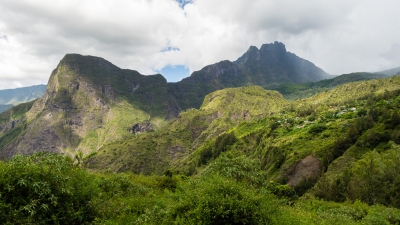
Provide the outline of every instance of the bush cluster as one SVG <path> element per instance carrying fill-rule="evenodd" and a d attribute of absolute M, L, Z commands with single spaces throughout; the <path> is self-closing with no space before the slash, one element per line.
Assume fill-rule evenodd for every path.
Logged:
<path fill-rule="evenodd" d="M 224 133 L 217 137 L 213 145 L 205 147 L 200 153 L 200 157 L 198 163 L 198 165 L 206 164 L 211 158 L 216 158 L 223 152 L 227 151 L 231 145 L 233 145 L 237 140 L 236 135 L 232 132 L 228 133 Z"/>
<path fill-rule="evenodd" d="M 37 153 L 28 157 L 17 155 L 7 162 L 0 162 L 0 221 L 6 224 L 83 224 L 91 222 L 96 217 L 91 203 L 92 198 L 98 194 L 99 189 L 92 181 L 92 175 L 74 165 L 72 160 L 59 155 L 46 153 Z"/>

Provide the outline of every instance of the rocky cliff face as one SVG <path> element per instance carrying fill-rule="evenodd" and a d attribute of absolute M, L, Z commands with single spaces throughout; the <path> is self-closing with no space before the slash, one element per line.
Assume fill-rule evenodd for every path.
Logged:
<path fill-rule="evenodd" d="M 250 76 L 259 78 L 256 80 L 262 79 L 262 87 L 271 83 L 296 83 L 313 82 L 328 78 L 330 76 L 321 69 L 317 67 L 312 63 L 295 55 L 287 51 L 284 44 L 279 42 L 275 42 L 272 44 L 263 44 L 260 49 L 258 49 L 252 45 L 248 51 L 235 62 L 242 70 Z"/>
<path fill-rule="evenodd" d="M 120 69 L 102 58 L 71 54 L 65 56 L 57 67 L 52 73 L 44 96 L 36 101 L 26 115 L 27 121 L 23 131 L 20 136 L 3 147 L 0 152 L 1 158 L 7 158 L 17 153 L 30 154 L 38 151 L 65 152 L 83 151 L 87 153 L 94 150 L 107 143 L 131 134 L 126 131 L 129 125 L 149 120 L 156 125 L 168 117 L 172 117 L 177 113 L 173 111 L 178 108 L 166 93 L 167 82 L 161 75 L 145 76 L 135 71 Z"/>
<path fill-rule="evenodd" d="M 238 87 L 252 85 L 258 85 L 268 89 L 275 87 L 279 84 L 288 83 L 296 83 L 313 82 L 328 78 L 328 74 L 310 62 L 297 56 L 293 53 L 287 52 L 284 44 L 276 41 L 275 43 L 262 45 L 260 49 L 252 45 L 246 53 L 233 62 L 228 61 L 224 61 L 211 65 L 205 67 L 199 71 L 194 72 L 190 77 L 184 79 L 180 82 L 173 84 L 169 84 L 169 91 L 178 101 L 182 109 L 193 108 L 198 108 L 202 103 L 204 97 L 208 94 L 214 91 L 229 87 Z"/>

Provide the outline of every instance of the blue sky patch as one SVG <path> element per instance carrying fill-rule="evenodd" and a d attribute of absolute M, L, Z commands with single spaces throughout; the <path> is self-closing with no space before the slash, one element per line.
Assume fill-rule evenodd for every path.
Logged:
<path fill-rule="evenodd" d="M 184 8 L 184 6 L 192 2 L 194 0 L 176 0 L 179 4 L 181 8 Z"/>
<path fill-rule="evenodd" d="M 182 65 L 167 65 L 159 71 L 156 71 L 161 74 L 166 78 L 168 82 L 177 82 L 186 77 L 190 76 L 190 71 L 186 66 Z"/>

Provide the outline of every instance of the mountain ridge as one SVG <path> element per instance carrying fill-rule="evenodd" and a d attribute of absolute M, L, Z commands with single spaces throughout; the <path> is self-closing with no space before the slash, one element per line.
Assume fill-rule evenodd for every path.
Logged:
<path fill-rule="evenodd" d="M 136 71 L 120 69 L 109 62 L 99 57 L 83 56 L 76 54 L 67 54 L 52 73 L 45 93 L 43 97 L 35 101 L 32 107 L 26 114 L 21 125 L 20 134 L 14 141 L 9 143 L 2 148 L 0 154 L 1 158 L 7 158 L 17 153 L 30 154 L 37 151 L 66 152 L 82 151 L 87 154 L 95 150 L 101 145 L 115 139 L 129 135 L 125 128 L 139 122 L 148 120 L 155 124 L 162 123 L 169 114 L 170 109 L 174 109 L 174 106 L 169 106 L 170 101 L 166 92 L 166 79 L 160 75 L 148 76 L 141 75 Z"/>
<path fill-rule="evenodd" d="M 385 74 L 353 73 L 311 83 L 265 84 L 281 88 L 280 92 L 249 85 L 260 77 L 257 61 L 262 58 L 260 50 L 250 47 L 251 54 L 242 58 L 238 64 L 254 63 L 255 67 L 241 68 L 233 62 L 223 61 L 204 68 L 185 82 L 171 87 L 162 75 L 144 76 L 136 71 L 121 69 L 99 57 L 67 54 L 52 73 L 44 97 L 18 105 L 0 114 L 0 172 L 0 217 L 9 224 L 41 223 L 81 223 L 124 224 L 128 223 L 167 224 L 235 223 L 268 224 L 400 224 L 400 175 L 396 172 L 400 166 L 400 76 L 376 79 Z M 283 96 L 316 89 L 320 93 L 291 102 Z M 180 99 L 174 95 L 180 93 L 187 94 Z M 272 46 L 282 53 L 282 46 Z M 199 109 L 189 107 L 200 103 Z M 230 85 L 245 85 L 240 87 L 225 87 Z M 290 57 L 286 53 L 276 57 Z M 275 79 L 274 74 L 264 80 Z M 48 154 L 37 150 L 62 154 Z M 207 93 L 215 88 L 224 88 Z"/>
<path fill-rule="evenodd" d="M 65 55 L 51 75 L 44 96 L 35 101 L 32 107 L 23 119 L 19 119 L 18 132 L 14 132 L 15 139 L 5 145 L 0 151 L 0 157 L 7 158 L 17 153 L 30 154 L 37 151 L 63 152 L 70 154 L 77 151 L 81 151 L 87 154 L 97 150 L 103 145 L 118 139 L 131 135 L 127 130 L 136 124 L 149 123 L 156 129 L 164 125 L 169 120 L 176 117 L 180 112 L 192 108 L 199 108 L 207 94 L 224 88 L 257 85 L 265 87 L 281 82 L 299 82 L 324 78 L 327 74 L 313 64 L 286 51 L 284 44 L 279 42 L 265 44 L 258 50 L 253 46 L 234 63 L 227 60 L 205 67 L 179 82 L 169 84 L 161 74 L 145 76 L 134 70 L 121 69 L 110 62 L 100 57 L 71 54 Z M 252 57 L 249 52 L 255 52 L 256 58 Z M 18 118 L 11 118 L 9 123 L 13 121 Z M 309 71 L 313 72 L 307 75 Z"/>
<path fill-rule="evenodd" d="M 207 94 L 220 89 L 231 87 L 238 87 L 250 85 L 257 85 L 267 89 L 275 87 L 280 83 L 301 83 L 321 80 L 329 77 L 329 75 L 321 69 L 317 67 L 312 63 L 299 57 L 292 53 L 286 51 L 285 45 L 279 42 L 275 42 L 270 44 L 265 44 L 261 46 L 260 51 L 256 46 L 251 46 L 246 53 L 233 62 L 226 60 L 210 65 L 203 67 L 201 70 L 193 72 L 191 76 L 183 79 L 179 82 L 173 83 L 169 83 L 169 88 L 168 92 L 177 99 L 182 109 L 193 108 L 199 108 L 203 99 Z"/>

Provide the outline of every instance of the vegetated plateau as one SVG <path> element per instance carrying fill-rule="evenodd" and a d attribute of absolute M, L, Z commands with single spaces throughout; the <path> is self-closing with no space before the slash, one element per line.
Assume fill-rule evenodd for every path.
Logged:
<path fill-rule="evenodd" d="M 292 80 L 288 83 L 278 82 L 273 85 L 267 81 L 263 87 L 243 85 L 256 81 L 255 68 L 262 69 L 257 63 L 268 50 L 274 51 L 274 58 L 285 59 L 280 42 L 257 49 L 251 49 L 234 63 L 225 61 L 205 68 L 184 82 L 170 86 L 161 75 L 145 77 L 134 71 L 122 70 L 99 58 L 67 55 L 52 74 L 44 97 L 33 102 L 21 104 L 0 114 L 0 153 L 5 159 L 0 162 L 0 220 L 5 224 L 258 224 L 400 224 L 400 176 L 396 169 L 400 167 L 400 77 L 379 78 L 390 74 L 355 73 L 325 80 L 323 76 L 316 80 Z M 235 84 L 225 81 L 233 75 L 238 82 L 245 76 L 247 81 Z M 199 109 L 188 107 L 198 104 L 200 95 L 203 99 Z M 190 89 L 181 99 L 178 92 Z M 254 62 L 244 70 L 244 64 Z M 35 150 L 44 146 L 43 152 Z M 274 90 L 265 90 L 268 85 Z"/>

